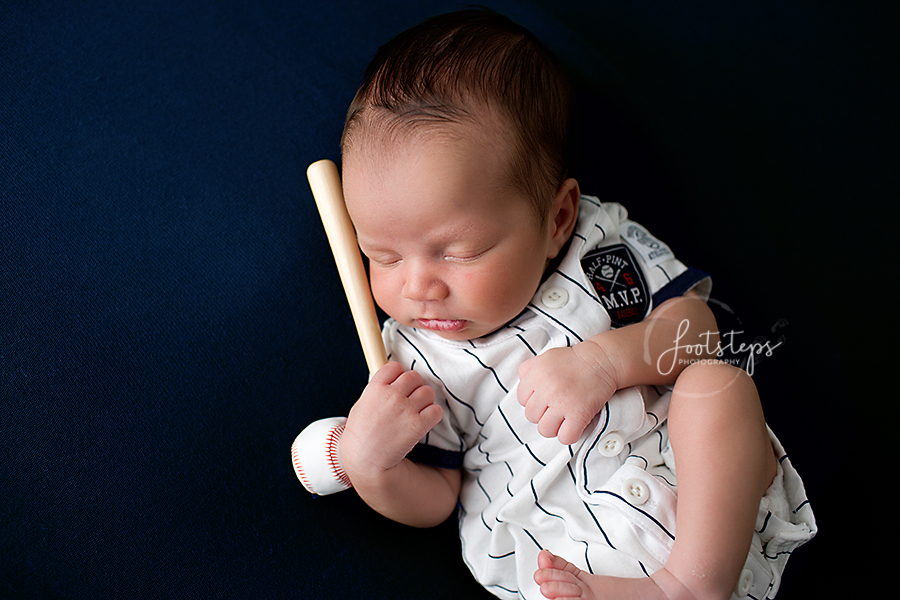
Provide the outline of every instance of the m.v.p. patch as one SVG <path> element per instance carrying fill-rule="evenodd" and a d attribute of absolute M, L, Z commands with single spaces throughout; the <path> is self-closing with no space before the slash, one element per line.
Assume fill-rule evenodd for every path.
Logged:
<path fill-rule="evenodd" d="M 642 271 L 630 249 L 625 244 L 617 244 L 596 249 L 587 253 L 581 260 L 582 269 L 596 292 L 600 300 L 610 317 L 612 327 L 618 327 L 638 322 L 646 316 L 651 303 L 650 295 Z"/>

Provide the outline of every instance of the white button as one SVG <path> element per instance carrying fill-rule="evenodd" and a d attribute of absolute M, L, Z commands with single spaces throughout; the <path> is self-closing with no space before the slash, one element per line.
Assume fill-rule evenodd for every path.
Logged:
<path fill-rule="evenodd" d="M 650 494 L 649 488 L 642 480 L 635 478 L 631 478 L 624 481 L 622 491 L 625 498 L 629 503 L 635 506 L 640 506 L 648 501 Z"/>
<path fill-rule="evenodd" d="M 613 457 L 619 455 L 625 447 L 625 440 L 621 435 L 615 432 L 611 432 L 599 440 L 597 447 L 600 454 L 606 457 Z"/>
<path fill-rule="evenodd" d="M 541 301 L 544 306 L 551 309 L 560 308 L 566 305 L 569 299 L 569 294 L 564 288 L 558 287 L 551 287 L 542 292 Z"/>
<path fill-rule="evenodd" d="M 749 569 L 744 569 L 740 576 L 734 593 L 740 598 L 746 597 L 749 593 L 752 587 L 754 577 L 753 572 Z"/>

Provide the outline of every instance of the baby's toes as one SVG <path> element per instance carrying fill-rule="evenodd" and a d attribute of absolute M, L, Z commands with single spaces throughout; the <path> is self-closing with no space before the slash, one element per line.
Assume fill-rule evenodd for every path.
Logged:
<path fill-rule="evenodd" d="M 543 596 L 551 600 L 560 599 L 584 599 L 584 591 L 579 583 L 564 582 L 558 581 L 549 581 L 544 583 L 540 584 L 540 590 Z"/>
<path fill-rule="evenodd" d="M 555 555 L 547 550 L 542 550 L 538 556 L 538 565 L 539 569 L 551 569 L 568 572 L 575 577 L 581 572 L 576 566 L 561 557 Z"/>
<path fill-rule="evenodd" d="M 534 575 L 534 580 L 538 584 L 543 595 L 548 599 L 565 598 L 583 598 L 584 588 L 577 576 L 580 570 L 566 560 L 556 556 L 545 550 L 540 553 L 538 560 L 538 569 Z"/>

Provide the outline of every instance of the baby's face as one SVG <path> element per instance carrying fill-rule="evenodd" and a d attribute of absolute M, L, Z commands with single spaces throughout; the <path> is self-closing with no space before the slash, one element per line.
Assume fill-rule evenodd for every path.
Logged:
<path fill-rule="evenodd" d="M 401 324 L 431 331 L 449 340 L 470 340 L 495 331 L 523 310 L 540 284 L 545 265 L 558 251 L 550 233 L 541 230 L 527 200 L 501 177 L 505 153 L 475 132 L 463 139 L 433 138 L 415 140 L 397 147 L 374 142 L 351 151 L 344 160 L 343 185 L 348 210 L 355 225 L 361 250 L 370 260 L 370 273 L 373 295 L 381 308 Z"/>

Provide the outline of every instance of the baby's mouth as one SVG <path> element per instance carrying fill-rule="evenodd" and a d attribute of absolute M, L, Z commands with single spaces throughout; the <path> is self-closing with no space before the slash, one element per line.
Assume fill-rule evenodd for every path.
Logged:
<path fill-rule="evenodd" d="M 417 321 L 419 328 L 439 332 L 456 332 L 460 331 L 466 327 L 467 321 L 463 320 L 428 319 L 418 319 Z"/>

